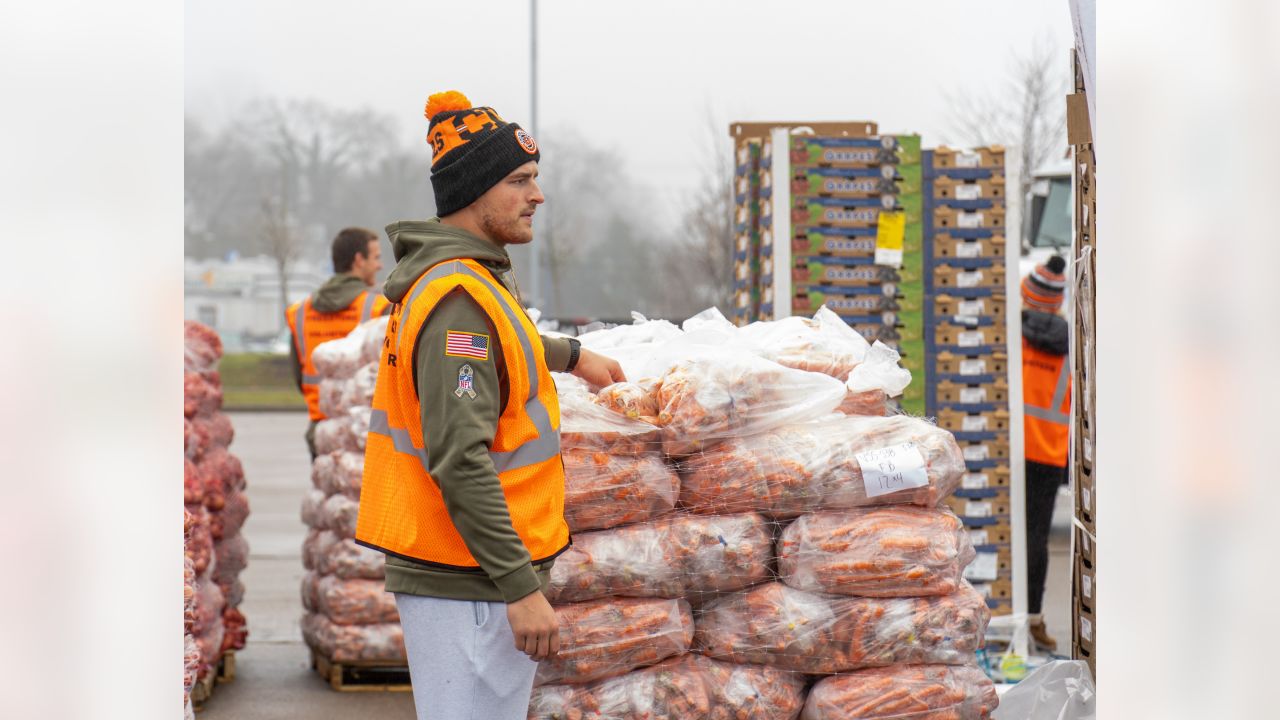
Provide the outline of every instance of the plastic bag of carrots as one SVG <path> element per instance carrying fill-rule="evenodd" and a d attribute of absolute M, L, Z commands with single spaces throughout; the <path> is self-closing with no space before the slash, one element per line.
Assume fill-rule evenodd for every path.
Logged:
<path fill-rule="evenodd" d="M 850 718 L 874 720 L 984 720 L 998 706 L 998 697 L 992 681 L 975 665 L 897 665 L 889 667 L 869 669 L 822 679 L 811 689 L 801 716 L 802 720 L 844 720 Z"/>
<path fill-rule="evenodd" d="M 657 384 L 658 423 L 663 429 L 664 448 L 668 455 L 677 457 L 689 455 L 731 438 L 761 433 L 775 428 L 824 416 L 834 411 L 845 397 L 846 389 L 843 383 L 828 376 L 788 368 L 743 351 L 700 348 L 668 370 Z"/>
<path fill-rule="evenodd" d="M 577 450 L 607 453 L 620 456 L 653 454 L 661 451 L 660 430 L 652 423 L 653 417 L 642 417 L 624 408 L 615 408 L 588 389 L 584 382 L 573 376 L 560 376 L 569 380 L 557 380 L 561 417 L 561 444 L 563 450 Z M 627 387 L 630 383 L 618 383 L 607 388 Z M 618 390 L 610 390 L 609 398 Z"/>
<path fill-rule="evenodd" d="M 734 438 L 681 461 L 681 505 L 693 512 L 704 514 L 761 512 L 776 518 L 792 517 L 807 512 L 892 504 L 913 504 L 932 508 L 956 489 L 965 471 L 964 457 L 952 434 L 923 420 L 906 416 L 886 417 L 834 417 L 815 422 L 793 425 L 758 434 Z M 866 476 L 858 455 L 901 449 L 909 445 L 924 470 L 916 475 L 923 484 L 874 495 L 877 473 Z"/>
<path fill-rule="evenodd" d="M 572 532 L 603 529 L 650 520 L 674 510 L 679 494 L 679 476 L 657 453 L 634 455 L 616 455 L 605 451 L 574 449 L 561 451 L 565 470 L 565 519 Z"/>
<path fill-rule="evenodd" d="M 861 598 L 805 592 L 779 583 L 772 583 L 714 601 L 703 610 L 697 629 L 694 646 L 699 652 L 728 661 L 765 664 L 799 672 L 825 674 L 900 663 L 964 664 L 982 644 L 990 612 L 982 598 L 967 582 L 951 595 L 928 598 Z"/>
<path fill-rule="evenodd" d="M 793 720 L 802 708 L 804 681 L 802 676 L 763 666 L 733 665 L 694 654 L 687 654 L 621 676 L 579 686 L 555 685 L 534 688 L 528 716 L 530 720 L 634 720 L 641 717 L 650 720 Z"/>
<path fill-rule="evenodd" d="M 871 597 L 912 597 L 946 595 L 960 588 L 964 568 L 976 557 L 969 535 L 960 520 L 950 510 L 898 505 L 847 511 L 825 512 L 802 515 L 784 530 L 778 544 L 778 567 L 781 580 L 791 587 L 808 591 Z"/>
<path fill-rule="evenodd" d="M 654 522 L 576 535 L 573 544 L 553 565 L 548 597 L 554 603 L 579 602 L 614 596 L 676 598 L 736 590 L 766 581 L 770 578 L 769 567 L 773 552 L 773 539 L 770 524 L 757 514 L 722 516 L 691 516 L 682 514 Z"/>
<path fill-rule="evenodd" d="M 611 598 L 606 600 L 555 607 L 561 644 L 557 657 L 540 662 L 535 679 L 535 685 L 558 683 L 580 683 L 623 674 L 638 667 L 646 666 L 688 651 L 694 632 L 691 608 L 686 600 L 623 599 Z"/>
<path fill-rule="evenodd" d="M 337 625 L 355 625 L 400 622 L 394 595 L 385 591 L 385 581 L 368 579 L 342 579 L 328 575 L 319 578 L 315 585 L 315 608 Z"/>
<path fill-rule="evenodd" d="M 301 621 L 302 634 L 309 647 L 332 661 L 345 662 L 364 660 L 407 661 L 401 625 L 397 622 L 362 625 L 337 625 L 322 614 L 308 612 Z"/>
<path fill-rule="evenodd" d="M 740 329 L 740 336 L 753 345 L 762 356 L 786 367 L 824 374 L 845 381 L 853 369 L 863 362 L 870 347 L 865 338 L 827 307 L 823 306 L 812 318 L 795 316 L 773 321 L 756 322 Z"/>

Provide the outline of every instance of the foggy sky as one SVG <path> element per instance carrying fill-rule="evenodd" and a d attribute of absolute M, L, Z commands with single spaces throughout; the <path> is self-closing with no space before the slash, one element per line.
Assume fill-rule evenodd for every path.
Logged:
<path fill-rule="evenodd" d="M 954 140 L 948 120 L 947 93 L 982 92 L 1003 82 L 1012 52 L 1023 52 L 1040 35 L 1060 49 L 1065 73 L 1072 33 L 1067 0 L 1000 0 L 971 3 L 942 0 L 740 2 L 652 0 L 642 3 L 541 0 L 539 7 L 539 131 L 574 126 L 592 143 L 619 150 L 632 176 L 658 194 L 656 206 L 679 202 L 680 193 L 695 183 L 706 156 L 709 122 L 714 122 L 719 140 L 728 143 L 727 123 L 739 120 L 875 120 L 884 132 L 921 132 L 927 146 Z M 397 117 L 406 139 L 419 143 L 428 162 L 422 106 L 429 93 L 459 89 L 475 103 L 494 107 L 506 118 L 529 126 L 529 0 L 493 0 L 481 3 L 381 1 L 359 4 L 337 0 L 270 2 L 239 0 L 187 0 L 185 24 L 186 110 L 216 125 L 240 102 L 258 95 L 315 97 L 332 104 L 373 108 Z"/>

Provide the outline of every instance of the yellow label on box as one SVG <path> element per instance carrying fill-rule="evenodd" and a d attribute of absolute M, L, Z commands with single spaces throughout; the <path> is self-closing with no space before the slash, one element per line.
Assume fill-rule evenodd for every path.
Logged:
<path fill-rule="evenodd" d="M 877 224 L 875 261 L 877 265 L 886 265 L 894 267 L 902 267 L 906 220 L 906 214 L 902 211 L 883 211 L 879 213 Z"/>

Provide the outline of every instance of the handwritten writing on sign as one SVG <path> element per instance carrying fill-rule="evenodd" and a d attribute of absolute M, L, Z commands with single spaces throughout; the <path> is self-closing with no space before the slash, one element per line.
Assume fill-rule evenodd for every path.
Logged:
<path fill-rule="evenodd" d="M 864 485 L 867 497 L 876 497 L 908 489 L 923 487 L 929 484 L 924 457 L 912 441 L 856 454 L 856 458 L 862 471 Z"/>

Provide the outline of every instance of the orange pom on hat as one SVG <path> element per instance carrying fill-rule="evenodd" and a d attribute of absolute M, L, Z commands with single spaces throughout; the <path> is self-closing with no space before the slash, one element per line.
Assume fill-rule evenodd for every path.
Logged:
<path fill-rule="evenodd" d="M 454 90 L 429 95 L 425 108 L 424 114 L 427 120 L 432 120 L 439 112 L 465 110 L 472 107 L 471 103 L 465 95 Z"/>

